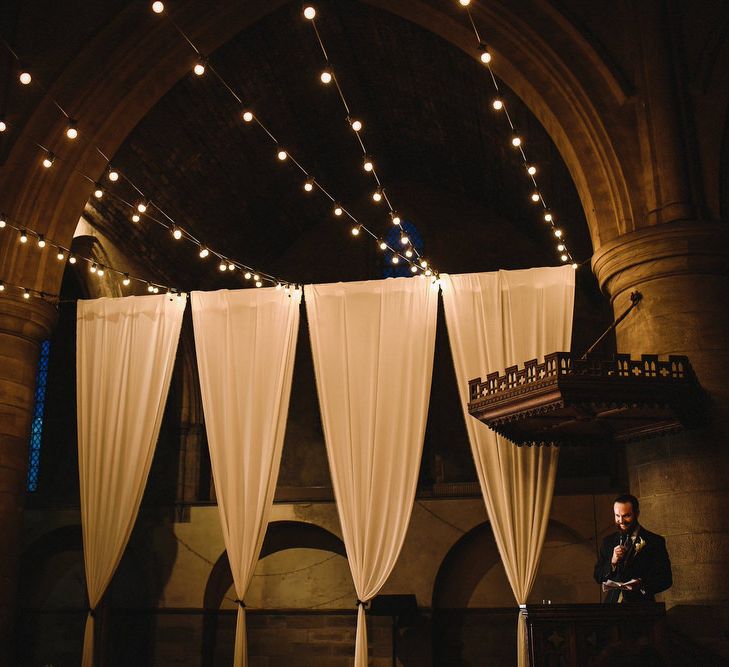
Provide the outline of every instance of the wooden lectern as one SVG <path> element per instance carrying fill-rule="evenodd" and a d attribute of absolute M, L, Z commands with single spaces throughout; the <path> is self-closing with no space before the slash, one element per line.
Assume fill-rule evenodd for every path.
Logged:
<path fill-rule="evenodd" d="M 663 603 L 627 604 L 587 604 L 527 605 L 525 609 L 531 667 L 589 667 L 606 647 L 617 642 L 631 642 L 640 641 L 660 647 L 660 622 L 665 616 L 665 607 Z"/>

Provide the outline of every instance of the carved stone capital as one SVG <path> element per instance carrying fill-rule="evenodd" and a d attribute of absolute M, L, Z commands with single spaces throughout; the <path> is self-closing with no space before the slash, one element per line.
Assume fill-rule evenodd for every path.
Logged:
<path fill-rule="evenodd" d="M 48 338 L 53 330 L 58 316 L 56 306 L 40 298 L 32 296 L 29 300 L 9 295 L 0 298 L 0 334 L 15 336 L 36 343 Z"/>
<path fill-rule="evenodd" d="M 695 221 L 676 221 L 638 230 L 621 236 L 603 245 L 592 258 L 592 268 L 603 291 L 607 293 L 613 302 L 626 290 L 640 290 L 640 284 L 657 279 L 683 275 L 704 275 L 725 276 L 729 274 L 729 225 L 718 223 L 707 223 Z"/>

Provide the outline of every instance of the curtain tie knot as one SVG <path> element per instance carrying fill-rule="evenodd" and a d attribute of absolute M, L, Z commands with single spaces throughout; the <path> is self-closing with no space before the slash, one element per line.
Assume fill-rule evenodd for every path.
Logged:
<path fill-rule="evenodd" d="M 356 607 L 363 606 L 365 609 L 367 606 L 367 601 L 363 601 L 359 599 L 357 599 L 356 602 Z"/>
<path fill-rule="evenodd" d="M 246 607 L 245 602 L 242 600 L 237 599 L 233 601 L 236 602 L 234 603 L 240 607 L 240 608 L 245 609 Z"/>
<path fill-rule="evenodd" d="M 94 608 L 89 607 L 88 609 L 87 607 L 87 612 L 92 618 L 96 618 L 96 609 Z"/>

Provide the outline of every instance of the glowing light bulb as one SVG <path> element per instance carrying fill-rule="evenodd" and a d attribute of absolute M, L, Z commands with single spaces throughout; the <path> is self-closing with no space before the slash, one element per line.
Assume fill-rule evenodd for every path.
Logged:
<path fill-rule="evenodd" d="M 26 288 L 24 291 L 23 298 L 25 299 L 29 299 L 30 297 L 30 293 L 28 289 Z"/>
<path fill-rule="evenodd" d="M 194 65 L 193 72 L 198 76 L 202 76 L 205 72 L 205 65 L 203 61 L 199 61 Z"/>
<path fill-rule="evenodd" d="M 55 156 L 52 152 L 48 151 L 42 163 L 45 168 L 50 168 L 53 164 L 55 160 Z"/>
<path fill-rule="evenodd" d="M 259 280 L 255 282 L 255 286 L 258 288 L 262 287 L 262 282 Z"/>
<path fill-rule="evenodd" d="M 534 192 L 531 196 L 531 200 L 536 203 L 540 201 L 540 196 L 538 192 Z"/>
<path fill-rule="evenodd" d="M 139 202 L 136 207 L 138 212 L 142 213 L 146 212 L 147 208 L 147 203 L 145 202 Z"/>
<path fill-rule="evenodd" d="M 351 230 L 352 235 L 354 236 L 358 236 L 360 233 L 360 227 L 358 226 L 354 226 Z"/>
<path fill-rule="evenodd" d="M 92 263 L 90 267 L 89 266 L 89 271 L 92 273 L 96 273 L 97 269 L 97 267 L 96 263 Z"/>
<path fill-rule="evenodd" d="M 28 71 L 24 70 L 20 72 L 19 79 L 21 83 L 21 84 L 26 85 L 30 84 L 32 79 L 31 75 Z"/>
<path fill-rule="evenodd" d="M 307 179 L 304 184 L 303 188 L 306 192 L 310 192 L 313 191 L 314 187 L 314 179 L 312 178 L 307 178 Z"/>
<path fill-rule="evenodd" d="M 98 199 L 102 198 L 103 196 L 103 189 L 98 185 L 97 185 L 94 192 L 94 196 Z"/>
<path fill-rule="evenodd" d="M 495 99 L 492 104 L 493 108 L 496 110 L 501 110 L 503 107 L 503 101 L 499 99 Z"/>
<path fill-rule="evenodd" d="M 511 142 L 514 147 L 518 147 L 521 145 L 522 141 L 520 137 L 518 136 L 514 136 L 511 141 Z"/>
<path fill-rule="evenodd" d="M 76 139 L 78 136 L 78 130 L 76 126 L 76 121 L 70 119 L 68 126 L 66 130 L 66 136 L 70 139 Z"/>
<path fill-rule="evenodd" d="M 563 251 L 565 250 L 565 245 L 563 244 L 559 244 L 557 247 L 558 251 L 562 252 Z"/>
<path fill-rule="evenodd" d="M 399 262 L 399 258 L 397 255 L 393 255 L 391 259 L 391 263 L 394 264 L 398 264 Z"/>
<path fill-rule="evenodd" d="M 286 160 L 288 156 L 287 152 L 283 149 L 279 149 L 277 153 L 277 156 L 280 161 L 282 161 Z"/>
<path fill-rule="evenodd" d="M 3 281 L 0 281 L 0 292 L 1 292 L 5 290 L 5 286 Z"/>
<path fill-rule="evenodd" d="M 156 1 L 152 3 L 152 8 L 153 12 L 159 14 L 163 12 L 164 10 L 164 3 L 160 1 Z"/>
<path fill-rule="evenodd" d="M 332 74 L 329 70 L 325 70 L 321 72 L 320 77 L 321 82 L 325 84 L 329 84 L 332 80 Z"/>
<path fill-rule="evenodd" d="M 242 117 L 245 122 L 250 122 L 253 120 L 254 116 L 252 112 L 248 110 L 247 110 L 243 112 Z"/>
<path fill-rule="evenodd" d="M 102 277 L 104 274 L 104 269 L 100 267 L 98 267 L 97 270 L 97 275 L 98 277 Z"/>
<path fill-rule="evenodd" d="M 555 229 L 554 232 L 555 237 L 560 238 L 561 238 L 563 234 L 562 230 L 558 229 Z"/>
<path fill-rule="evenodd" d="M 46 242 L 43 235 L 40 235 L 39 234 L 37 243 L 38 247 L 43 248 L 46 246 Z"/>
<path fill-rule="evenodd" d="M 311 6 L 307 6 L 304 10 L 304 17 L 309 20 L 313 20 L 316 16 L 316 12 L 315 8 Z"/>
<path fill-rule="evenodd" d="M 149 293 L 153 293 L 154 291 L 154 286 L 150 283 L 148 283 L 147 286 L 147 290 Z"/>
<path fill-rule="evenodd" d="M 394 225 L 400 225 L 401 221 L 400 217 L 396 212 L 392 212 L 391 214 L 391 218 Z"/>
<path fill-rule="evenodd" d="M 244 278 L 247 280 L 250 280 L 252 276 L 253 275 L 249 272 L 247 272 L 244 274 Z"/>
<path fill-rule="evenodd" d="M 561 257 L 561 259 L 563 262 L 567 262 L 569 258 L 568 259 L 568 255 L 564 254 L 562 254 Z"/>
<path fill-rule="evenodd" d="M 59 250 L 57 254 L 57 258 L 59 261 L 63 261 L 65 258 L 65 254 L 63 251 Z"/>
<path fill-rule="evenodd" d="M 233 263 L 229 263 L 227 269 L 228 267 L 228 271 L 233 272 L 235 268 L 235 266 Z"/>
<path fill-rule="evenodd" d="M 425 275 L 428 276 L 432 275 L 432 273 L 431 269 L 427 268 L 425 272 Z"/>
<path fill-rule="evenodd" d="M 141 218 L 140 217 L 137 213 L 134 213 L 132 216 L 132 221 L 136 223 L 137 222 L 139 222 Z"/>
<path fill-rule="evenodd" d="M 374 167 L 374 163 L 372 161 L 369 157 L 365 157 L 363 163 L 363 167 L 365 171 L 369 172 L 373 171 Z"/>
<path fill-rule="evenodd" d="M 173 238 L 177 239 L 178 240 L 182 238 L 182 232 L 178 227 L 174 226 L 173 225 L 172 232 Z"/>
<path fill-rule="evenodd" d="M 201 248 L 199 252 L 199 257 L 201 258 L 205 258 L 209 255 L 209 251 L 205 246 L 201 246 Z"/>
<path fill-rule="evenodd" d="M 225 272 L 227 269 L 227 265 L 226 263 L 221 261 L 219 265 L 219 269 L 221 272 Z"/>
<path fill-rule="evenodd" d="M 4 132 L 7 130 L 7 126 L 5 122 L 0 120 L 0 132 Z"/>
<path fill-rule="evenodd" d="M 535 175 L 537 170 L 535 166 L 531 165 L 527 167 L 527 173 L 532 176 Z"/>
<path fill-rule="evenodd" d="M 254 274 L 253 277 L 254 280 L 256 281 L 260 280 L 260 276 L 258 274 Z"/>
<path fill-rule="evenodd" d="M 115 170 L 112 168 L 110 168 L 107 175 L 110 181 L 115 182 L 119 179 L 119 173 Z"/>
<path fill-rule="evenodd" d="M 381 202 L 383 197 L 381 188 L 378 187 L 372 195 L 372 200 L 377 203 Z"/>
<path fill-rule="evenodd" d="M 334 209 L 334 215 L 336 216 L 340 216 L 343 214 L 343 210 L 341 206 L 340 205 L 336 205 Z"/>
<path fill-rule="evenodd" d="M 544 214 L 544 220 L 547 222 L 552 222 L 553 218 L 552 214 L 548 212 Z"/>
<path fill-rule="evenodd" d="M 362 122 L 359 120 L 352 120 L 351 125 L 352 129 L 356 132 L 358 132 L 362 130 L 363 126 Z"/>
<path fill-rule="evenodd" d="M 75 264 L 77 263 L 77 259 L 74 255 L 70 255 L 69 258 L 69 263 L 71 264 Z"/>
<path fill-rule="evenodd" d="M 159 293 L 159 287 L 155 286 L 153 288 L 153 293 L 155 294 Z"/>
<path fill-rule="evenodd" d="M 20 234 L 19 241 L 22 243 L 26 243 L 28 239 L 27 233 L 26 230 L 22 230 Z"/>
<path fill-rule="evenodd" d="M 405 254 L 407 258 L 411 258 L 413 256 L 413 252 L 409 247 L 405 252 Z"/>
<path fill-rule="evenodd" d="M 465 7 L 469 5 L 470 4 L 470 0 L 459 0 L 460 4 Z"/>
<path fill-rule="evenodd" d="M 409 239 L 406 235 L 402 235 L 400 238 L 400 240 L 401 244 L 406 245 L 409 243 Z"/>
<path fill-rule="evenodd" d="M 479 57 L 482 63 L 487 64 L 491 63 L 492 57 L 488 49 L 488 47 L 485 43 L 481 42 L 478 47 L 479 51 L 481 52 Z"/>
<path fill-rule="evenodd" d="M 572 267 L 575 271 L 578 267 L 578 264 L 577 263 L 573 263 L 572 266 Z"/>
<path fill-rule="evenodd" d="M 0 229 L 4 228 L 6 225 L 7 224 L 5 219 L 4 216 L 5 215 L 0 214 Z"/>
<path fill-rule="evenodd" d="M 428 265 L 427 261 L 425 259 L 421 259 L 420 264 L 421 267 L 425 269 Z"/>
<path fill-rule="evenodd" d="M 417 268 L 415 265 L 411 265 L 410 269 L 412 273 L 416 273 L 418 269 Z"/>
<path fill-rule="evenodd" d="M 388 246 L 387 245 L 384 241 L 380 241 L 379 246 L 382 251 L 386 250 Z"/>

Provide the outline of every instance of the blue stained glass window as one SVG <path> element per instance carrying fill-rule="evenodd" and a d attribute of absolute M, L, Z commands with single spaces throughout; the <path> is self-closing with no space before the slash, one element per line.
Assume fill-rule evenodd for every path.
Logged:
<path fill-rule="evenodd" d="M 384 254 L 383 277 L 411 277 L 414 275 L 411 271 L 409 264 L 401 258 L 398 264 L 392 264 L 393 253 L 387 249 Z M 414 224 L 406 220 L 402 220 L 401 225 L 403 231 L 408 238 L 411 246 L 420 254 L 423 252 L 423 240 L 419 232 Z M 392 226 L 386 235 L 383 240 L 392 248 L 402 249 L 401 255 L 407 247 L 401 243 L 401 235 L 400 228 L 396 226 Z"/>
<path fill-rule="evenodd" d="M 32 492 L 37 491 L 40 463 L 40 454 L 47 381 L 50 344 L 48 339 L 41 344 L 36 383 L 35 400 L 29 448 L 29 466 L 27 482 L 27 491 Z"/>

